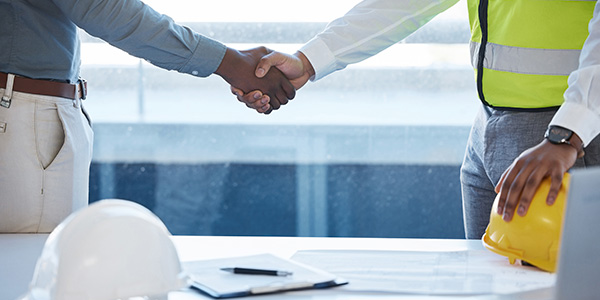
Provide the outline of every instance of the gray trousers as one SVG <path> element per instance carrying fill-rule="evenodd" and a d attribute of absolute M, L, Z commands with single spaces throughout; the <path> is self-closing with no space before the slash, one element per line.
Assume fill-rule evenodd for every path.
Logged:
<path fill-rule="evenodd" d="M 496 110 L 482 106 L 475 120 L 471 130 L 460 175 L 461 181 L 463 204 L 463 215 L 465 227 L 466 239 L 478 239 L 482 237 L 489 222 L 492 205 L 496 196 L 494 188 L 503 173 L 522 152 L 540 143 L 549 124 L 556 111 L 534 112 L 524 112 Z M 575 168 L 591 166 L 600 164 L 600 138 L 596 138 L 585 149 L 586 155 L 576 161 Z"/>

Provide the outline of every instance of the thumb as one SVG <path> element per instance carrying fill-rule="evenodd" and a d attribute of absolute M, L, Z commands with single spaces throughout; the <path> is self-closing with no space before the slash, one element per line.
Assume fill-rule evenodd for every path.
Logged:
<path fill-rule="evenodd" d="M 495 190 L 496 193 L 500 193 L 502 186 L 503 185 L 505 180 L 506 180 L 507 174 L 511 168 L 512 166 L 505 170 L 501 177 L 499 181 L 496 185 L 494 190 Z"/>
<path fill-rule="evenodd" d="M 271 52 L 261 58 L 257 66 L 255 71 L 255 75 L 259 78 L 263 77 L 267 74 L 271 67 L 276 66 L 280 64 L 282 64 L 285 59 L 285 56 L 278 52 Z"/>

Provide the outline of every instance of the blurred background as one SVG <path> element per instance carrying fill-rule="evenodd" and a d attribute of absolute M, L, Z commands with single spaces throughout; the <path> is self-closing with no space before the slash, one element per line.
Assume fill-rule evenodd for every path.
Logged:
<path fill-rule="evenodd" d="M 457 5 L 440 15 L 411 36 L 374 57 L 304 86 L 290 103 L 269 115 L 261 115 L 247 108 L 231 94 L 228 84 L 216 75 L 202 78 L 162 70 L 111 46 L 82 32 L 82 76 L 89 81 L 89 95 L 84 104 L 91 116 L 95 133 L 95 143 L 90 182 L 90 201 L 111 198 L 129 199 L 148 207 L 162 219 L 173 234 L 200 235 L 243 235 L 464 238 L 459 173 L 470 126 L 479 105 L 469 59 L 469 27 L 465 1 L 461 0 Z M 247 49 L 262 45 L 291 54 L 324 28 L 328 22 L 342 15 L 359 1 L 222 0 L 218 1 L 182 0 L 146 0 L 147 4 L 187 26 L 237 49 Z"/>

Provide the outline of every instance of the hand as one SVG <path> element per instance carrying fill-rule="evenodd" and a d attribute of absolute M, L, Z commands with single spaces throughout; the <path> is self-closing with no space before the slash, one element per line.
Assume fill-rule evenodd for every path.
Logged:
<path fill-rule="evenodd" d="M 258 78 L 264 77 L 270 70 L 274 66 L 282 72 L 288 78 L 295 89 L 300 89 L 315 73 L 314 69 L 304 54 L 298 51 L 293 55 L 286 54 L 274 51 L 263 57 L 256 67 L 255 74 Z M 269 113 L 273 110 L 268 104 L 264 106 L 264 101 L 269 102 L 261 92 L 257 90 L 244 94 L 242 90 L 232 85 L 231 89 L 233 93 L 237 95 L 238 100 L 245 103 L 248 107 L 256 109 L 260 113 Z M 280 107 L 274 107 L 276 110 Z"/>
<path fill-rule="evenodd" d="M 221 64 L 215 73 L 220 76 L 232 86 L 234 86 L 245 92 L 249 92 L 253 90 L 258 90 L 266 92 L 270 100 L 270 106 L 277 109 L 282 105 L 287 103 L 289 99 L 293 99 L 295 95 L 295 90 L 293 86 L 285 76 L 278 70 L 274 70 L 265 73 L 263 77 L 258 77 L 254 76 L 255 68 L 261 58 L 273 51 L 263 47 L 256 48 L 244 51 L 238 51 L 234 49 L 228 48 Z"/>
<path fill-rule="evenodd" d="M 551 185 L 546 201 L 547 205 L 552 205 L 555 201 L 561 185 L 564 173 L 573 166 L 577 158 L 577 150 L 572 146 L 565 144 L 553 144 L 546 140 L 536 146 L 525 151 L 521 154 L 503 174 L 495 189 L 499 196 L 498 209 L 497 213 L 503 215 L 503 219 L 508 222 L 511 221 L 518 204 L 517 214 L 525 217 L 532 199 L 542 180 L 547 177 L 551 177 Z M 573 138 L 580 138 L 574 134 Z"/>
<path fill-rule="evenodd" d="M 256 68 L 255 73 L 257 77 L 261 78 L 267 74 L 273 65 L 282 72 L 291 82 L 295 89 L 299 89 L 306 84 L 306 83 L 311 77 L 315 75 L 315 71 L 307 58 L 302 52 L 298 51 L 293 55 L 286 54 L 280 52 L 274 51 L 261 58 Z"/>
<path fill-rule="evenodd" d="M 237 96 L 238 101 L 245 103 L 247 107 L 255 110 L 260 113 L 269 114 L 273 110 L 269 104 L 271 98 L 267 95 L 263 95 L 261 91 L 257 90 L 250 92 L 246 94 L 241 90 L 231 86 L 231 92 Z"/>

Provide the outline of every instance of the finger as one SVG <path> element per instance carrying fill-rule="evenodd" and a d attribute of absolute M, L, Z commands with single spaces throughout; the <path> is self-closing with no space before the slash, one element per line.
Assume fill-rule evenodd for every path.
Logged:
<path fill-rule="evenodd" d="M 263 113 L 267 115 L 270 114 L 273 110 L 273 108 L 269 106 L 269 109 L 266 109 L 268 110 Z"/>
<path fill-rule="evenodd" d="M 260 102 L 261 101 L 255 101 L 257 102 L 247 103 L 246 102 L 247 107 L 251 108 L 252 109 L 258 110 L 264 106 L 265 105 Z"/>
<path fill-rule="evenodd" d="M 281 88 L 280 90 L 278 90 L 276 94 L 277 94 L 277 98 L 278 98 L 281 105 L 284 105 L 288 103 L 288 99 L 285 93 Z"/>
<path fill-rule="evenodd" d="M 230 86 L 230 89 L 233 94 L 239 97 L 243 95 L 244 94 L 242 90 L 232 86 Z"/>
<path fill-rule="evenodd" d="M 263 95 L 260 99 L 255 102 L 254 103 L 254 108 L 260 113 L 264 113 L 269 110 L 270 106 L 269 103 L 270 99 L 267 95 Z"/>
<path fill-rule="evenodd" d="M 261 107 L 256 107 L 255 110 L 259 113 L 263 114 L 267 112 L 268 110 L 269 112 L 270 106 L 268 104 L 267 105 L 259 106 Z"/>
<path fill-rule="evenodd" d="M 269 95 L 266 94 L 262 96 L 261 102 L 262 104 L 266 104 L 270 103 L 270 99 Z"/>
<path fill-rule="evenodd" d="M 277 97 L 275 96 L 271 97 L 270 96 L 270 101 L 269 103 L 273 110 L 277 110 L 281 106 L 279 101 Z"/>
<path fill-rule="evenodd" d="M 265 104 L 267 105 L 263 105 L 260 109 L 256 110 L 261 113 L 265 113 L 270 112 L 270 108 L 271 108 L 269 104 Z"/>
<path fill-rule="evenodd" d="M 510 187 L 505 200 L 503 206 L 498 206 L 503 207 L 503 211 L 502 216 L 503 220 L 507 222 L 511 221 L 513 217 L 516 205 L 518 204 L 518 200 L 520 196 L 520 192 L 522 189 L 523 184 L 521 184 L 518 177 L 517 180 L 513 181 Z"/>
<path fill-rule="evenodd" d="M 247 94 L 242 94 L 244 95 L 239 95 L 236 97 L 240 102 L 248 104 L 253 103 L 255 101 L 252 96 L 253 95 Z"/>
<path fill-rule="evenodd" d="M 503 210 L 503 219 L 508 222 L 512 219 L 519 203 L 520 197 L 521 199 L 523 189 L 532 172 L 530 163 L 521 168 L 517 168 L 515 169 L 520 170 L 511 181 L 508 192 L 505 202 Z M 511 173 L 515 173 L 514 169 Z M 511 175 L 509 174 L 508 181 Z"/>
<path fill-rule="evenodd" d="M 260 102 L 256 102 L 251 104 L 247 103 L 246 102 L 246 106 L 251 109 L 255 110 L 259 113 L 264 113 L 269 110 L 270 106 L 268 104 L 266 105 L 258 103 Z"/>
<path fill-rule="evenodd" d="M 495 191 L 496 193 L 500 193 L 501 192 L 501 188 L 505 180 L 508 173 L 512 168 L 512 166 L 505 170 L 501 177 L 499 181 L 496 185 L 495 187 Z"/>
<path fill-rule="evenodd" d="M 500 185 L 500 189 L 496 188 L 497 192 L 499 193 L 498 197 L 498 201 L 497 212 L 500 216 L 504 214 L 504 209 L 511 186 L 514 179 L 517 173 L 513 172 L 513 167 L 506 170 L 501 179 L 501 183 L 499 182 L 497 186 Z"/>
<path fill-rule="evenodd" d="M 262 93 L 257 93 L 257 95 L 261 95 L 258 99 L 254 98 L 259 96 L 253 96 L 256 94 L 252 94 L 252 96 L 251 96 L 247 94 L 244 99 L 240 100 L 242 103 L 246 104 L 247 107 L 258 110 L 260 109 L 269 103 L 269 97 L 265 95 L 262 95 Z"/>
<path fill-rule="evenodd" d="M 240 95 L 237 96 L 238 101 L 245 103 L 253 103 L 255 102 L 262 97 L 262 92 L 258 91 L 254 91 L 249 93 Z"/>
<path fill-rule="evenodd" d="M 555 202 L 561 187 L 564 174 L 562 173 L 556 173 L 551 176 L 551 183 L 548 195 L 546 201 L 547 205 L 553 205 Z"/>
<path fill-rule="evenodd" d="M 513 183 L 518 177 L 520 172 L 524 169 L 527 164 L 523 161 L 517 158 L 504 172 L 500 180 L 496 186 L 495 190 L 499 193 L 498 197 L 499 199 L 498 203 L 497 212 L 499 215 L 503 215 L 505 209 L 506 203 L 509 197 Z"/>
<path fill-rule="evenodd" d="M 521 195 L 521 187 L 523 186 L 522 182 L 526 180 L 531 172 L 527 170 L 529 160 L 521 153 L 506 170 L 505 170 L 495 188 L 495 191 L 498 192 L 498 202 L 497 213 L 502 216 L 505 221 L 510 221 L 512 218 L 512 214 L 514 210 L 516 203 Z"/>
<path fill-rule="evenodd" d="M 275 66 L 280 63 L 284 57 L 280 53 L 276 52 L 271 52 L 260 59 L 255 70 L 255 75 L 259 78 L 261 78 L 265 76 L 269 71 L 272 66 Z"/>
<path fill-rule="evenodd" d="M 253 101 L 260 101 L 260 100 L 263 96 L 262 92 L 260 91 L 253 91 L 251 96 Z"/>
<path fill-rule="evenodd" d="M 522 217 L 525 216 L 528 210 L 536 191 L 544 177 L 543 173 L 537 172 L 532 172 L 525 182 L 525 184 L 522 189 L 520 197 L 518 203 L 517 214 Z"/>
<path fill-rule="evenodd" d="M 286 95 L 287 99 L 291 100 L 294 99 L 296 92 L 295 88 L 289 80 L 284 80 L 281 86 Z"/>

